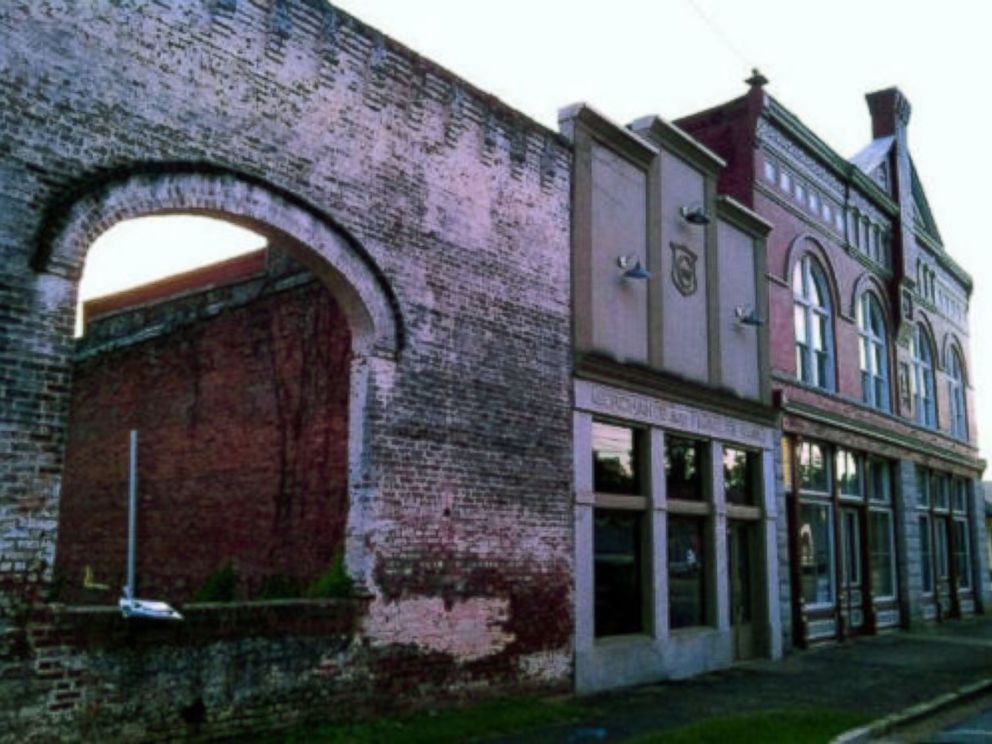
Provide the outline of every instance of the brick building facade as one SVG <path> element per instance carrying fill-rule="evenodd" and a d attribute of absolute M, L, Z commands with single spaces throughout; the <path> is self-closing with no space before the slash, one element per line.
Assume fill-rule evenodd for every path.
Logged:
<path fill-rule="evenodd" d="M 927 619 L 964 616 L 989 606 L 981 479 L 984 463 L 978 458 L 968 335 L 968 307 L 973 281 L 945 250 L 908 148 L 909 102 L 896 88 L 868 94 L 873 141 L 849 161 L 838 155 L 762 88 L 766 82 L 756 71 L 746 96 L 677 122 L 729 161 L 718 188 L 752 208 L 773 226 L 767 245 L 772 384 L 782 416 L 791 609 L 784 622 L 796 644 L 916 624 Z"/>

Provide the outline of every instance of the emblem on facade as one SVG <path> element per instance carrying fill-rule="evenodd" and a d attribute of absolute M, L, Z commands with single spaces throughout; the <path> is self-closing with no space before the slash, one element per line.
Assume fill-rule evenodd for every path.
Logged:
<path fill-rule="evenodd" d="M 696 265 L 697 255 L 685 245 L 672 242 L 670 246 L 672 251 L 672 264 L 671 275 L 674 285 L 683 296 L 691 296 L 697 289 Z"/>

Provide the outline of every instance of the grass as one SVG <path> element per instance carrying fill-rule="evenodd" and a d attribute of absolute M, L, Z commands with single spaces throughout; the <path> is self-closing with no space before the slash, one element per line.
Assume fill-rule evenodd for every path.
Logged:
<path fill-rule="evenodd" d="M 330 725 L 313 728 L 301 728 L 287 735 L 283 741 L 299 744 L 314 742 L 329 744 L 355 744 L 387 742 L 401 744 L 444 744 L 448 742 L 461 742 L 474 738 L 513 733 L 530 728 L 578 719 L 583 709 L 568 701 L 535 698 L 491 701 L 474 704 L 470 707 L 423 713 L 409 716 L 361 723 Z"/>
<path fill-rule="evenodd" d="M 848 711 L 812 708 L 789 708 L 764 710 L 706 719 L 675 729 L 644 734 L 628 740 L 628 744 L 725 744 L 730 741 L 736 744 L 760 744 L 784 742 L 791 744 L 825 744 L 842 732 L 868 722 L 868 717 Z"/>

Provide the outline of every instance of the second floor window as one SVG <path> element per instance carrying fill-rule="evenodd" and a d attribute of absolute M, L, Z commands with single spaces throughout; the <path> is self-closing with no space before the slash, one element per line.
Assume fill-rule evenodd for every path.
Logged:
<path fill-rule="evenodd" d="M 831 309 L 826 278 L 818 262 L 807 253 L 794 267 L 792 277 L 794 304 L 795 349 L 797 377 L 802 381 L 826 389 L 833 389 L 833 359 Z"/>
<path fill-rule="evenodd" d="M 917 324 L 914 330 L 910 347 L 913 369 L 911 377 L 911 391 L 916 422 L 930 428 L 936 428 L 936 410 L 932 344 L 926 331 L 922 325 Z"/>
<path fill-rule="evenodd" d="M 948 369 L 948 396 L 951 418 L 951 432 L 952 436 L 965 440 L 968 436 L 966 410 L 963 365 L 957 349 L 951 349 Z"/>
<path fill-rule="evenodd" d="M 857 306 L 857 320 L 859 332 L 859 352 L 863 401 L 869 405 L 885 411 L 890 410 L 889 394 L 888 356 L 885 325 L 879 302 L 873 294 L 867 292 L 861 296 Z"/>

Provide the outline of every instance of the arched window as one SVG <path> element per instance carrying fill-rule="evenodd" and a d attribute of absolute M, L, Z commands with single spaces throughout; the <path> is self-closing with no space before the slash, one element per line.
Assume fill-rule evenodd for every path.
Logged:
<path fill-rule="evenodd" d="M 794 321 L 797 377 L 802 381 L 826 389 L 833 389 L 833 359 L 831 309 L 827 281 L 820 264 L 808 253 L 794 267 L 792 277 L 794 296 Z"/>
<path fill-rule="evenodd" d="M 867 404 L 885 411 L 890 410 L 888 359 L 885 324 L 880 305 L 873 293 L 865 292 L 861 297 L 857 307 L 857 320 L 860 338 L 859 353 L 862 382 L 863 400 Z"/>
<path fill-rule="evenodd" d="M 968 435 L 967 428 L 963 367 L 962 361 L 957 349 L 952 349 L 948 367 L 948 385 L 951 420 L 951 435 L 961 439 L 966 439 Z"/>
<path fill-rule="evenodd" d="M 933 348 L 927 333 L 922 325 L 916 324 L 911 342 L 911 350 L 913 369 L 913 373 L 911 377 L 911 390 L 916 422 L 930 428 L 936 428 L 936 416 L 935 393 L 933 359 Z"/>

